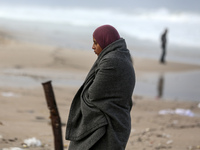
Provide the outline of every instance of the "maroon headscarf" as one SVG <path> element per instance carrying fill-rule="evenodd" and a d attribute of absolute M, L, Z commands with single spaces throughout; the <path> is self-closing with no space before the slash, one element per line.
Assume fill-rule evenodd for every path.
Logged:
<path fill-rule="evenodd" d="M 98 44 L 99 44 L 102 49 L 103 49 L 110 44 L 119 39 L 120 39 L 120 36 L 118 32 L 113 26 L 109 25 L 103 25 L 99 27 L 94 31 L 93 36 L 96 40 Z"/>

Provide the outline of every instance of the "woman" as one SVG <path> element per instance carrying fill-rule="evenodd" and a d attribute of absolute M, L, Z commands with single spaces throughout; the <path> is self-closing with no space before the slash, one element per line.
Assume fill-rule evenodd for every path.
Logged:
<path fill-rule="evenodd" d="M 126 46 L 125 40 L 119 36 L 118 31 L 113 27 L 109 25 L 103 25 L 96 29 L 93 34 L 93 44 L 92 48 L 98 57 L 87 76 L 83 84 L 76 94 L 72 102 L 66 130 L 66 140 L 71 140 L 69 150 L 124 150 L 126 146 L 130 134 L 131 126 L 131 120 L 130 113 L 132 106 L 132 95 L 135 84 L 135 75 L 129 51 Z"/>

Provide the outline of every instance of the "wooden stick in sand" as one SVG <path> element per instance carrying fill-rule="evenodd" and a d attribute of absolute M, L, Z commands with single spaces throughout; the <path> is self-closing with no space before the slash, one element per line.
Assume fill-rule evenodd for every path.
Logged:
<path fill-rule="evenodd" d="M 53 90 L 51 83 L 51 81 L 46 81 L 48 82 L 42 83 L 45 94 L 46 99 L 48 107 L 48 108 L 50 111 L 50 117 L 53 131 L 54 137 L 54 142 L 55 150 L 63 150 L 63 144 L 62 135 L 61 122 L 58 109 L 57 108 L 56 102 Z"/>

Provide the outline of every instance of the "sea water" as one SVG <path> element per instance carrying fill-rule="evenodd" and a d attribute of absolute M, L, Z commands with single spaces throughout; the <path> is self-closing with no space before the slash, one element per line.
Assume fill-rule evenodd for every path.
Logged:
<path fill-rule="evenodd" d="M 92 44 L 92 32 L 99 26 L 105 24 L 110 24 L 117 28 L 120 33 L 120 36 L 126 39 L 128 47 L 134 56 L 156 58 L 160 57 L 160 36 L 167 27 L 169 31 L 167 38 L 167 59 L 170 60 L 200 64 L 200 12 L 195 9 L 199 2 L 194 0 L 189 3 L 186 1 L 187 6 L 182 7 L 178 4 L 174 6 L 172 1 L 164 2 L 163 5 L 156 0 L 151 3 L 145 0 L 137 3 L 130 1 L 125 2 L 115 1 L 115 3 L 103 1 L 98 5 L 89 0 L 84 2 L 80 1 L 68 2 L 62 0 L 56 1 L 51 0 L 49 1 L 44 0 L 42 2 L 38 0 L 31 2 L 21 0 L 17 1 L 11 0 L 5 1 L 0 1 L 0 28 L 11 32 L 12 36 L 19 39 L 43 43 L 52 44 L 61 47 L 65 47 L 86 50 L 91 50 Z"/>

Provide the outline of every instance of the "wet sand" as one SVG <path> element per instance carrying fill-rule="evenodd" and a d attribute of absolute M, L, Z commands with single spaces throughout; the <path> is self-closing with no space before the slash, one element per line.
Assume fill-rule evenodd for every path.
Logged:
<path fill-rule="evenodd" d="M 71 102 L 76 92 L 83 81 L 96 58 L 93 51 L 84 51 L 60 48 L 47 45 L 40 45 L 18 41 L 1 34 L 0 39 L 0 81 L 1 79 L 0 88 L 0 149 L 4 148 L 17 147 L 24 148 L 22 143 L 27 139 L 34 137 L 41 141 L 42 146 L 25 148 L 32 150 L 49 150 L 54 149 L 54 142 L 52 130 L 50 123 L 49 114 L 43 90 L 41 83 L 51 80 L 56 98 L 57 104 L 61 118 L 63 138 L 65 149 L 68 147 L 69 141 L 64 140 L 66 123 Z M 165 78 L 164 83 L 168 90 L 172 88 L 172 94 L 175 88 L 173 84 L 167 85 L 167 80 L 175 81 L 179 79 L 179 75 L 188 73 L 194 81 L 198 74 L 193 76 L 193 72 L 200 72 L 200 66 L 188 64 L 169 62 L 164 65 L 159 64 L 157 60 L 145 59 L 137 58 L 133 57 L 137 80 L 136 87 L 133 97 L 134 104 L 131 112 L 132 118 L 132 129 L 129 141 L 127 145 L 127 150 L 137 149 L 142 150 L 162 150 L 166 149 L 177 150 L 196 150 L 200 149 L 200 136 L 199 132 L 200 126 L 200 108 L 198 107 L 199 101 L 178 98 L 178 100 L 164 95 L 159 97 L 157 91 L 157 82 L 160 74 L 164 74 Z M 159 114 L 159 110 L 175 110 L 178 108 L 185 110 L 190 110 L 194 115 L 193 117 L 183 114 Z M 147 94 L 148 89 L 143 91 L 146 86 L 153 90 L 151 95 Z M 186 82 L 182 84 L 186 86 L 190 83 Z M 193 86 L 197 82 L 192 82 Z M 178 77 L 174 79 L 175 74 Z M 199 89 L 193 89 L 194 92 Z M 162 94 L 167 94 L 166 91 Z"/>

